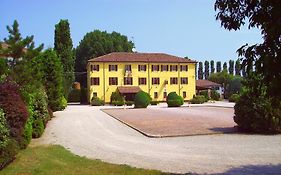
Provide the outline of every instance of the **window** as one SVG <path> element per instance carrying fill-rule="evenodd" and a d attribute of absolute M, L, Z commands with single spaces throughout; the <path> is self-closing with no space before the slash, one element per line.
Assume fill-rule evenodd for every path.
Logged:
<path fill-rule="evenodd" d="M 182 77 L 181 80 L 181 84 L 188 84 L 188 78 L 186 77 Z"/>
<path fill-rule="evenodd" d="M 183 98 L 186 98 L 186 91 L 183 91 Z"/>
<path fill-rule="evenodd" d="M 99 77 L 91 77 L 91 85 L 99 85 Z"/>
<path fill-rule="evenodd" d="M 97 92 L 93 92 L 93 96 L 96 97 L 97 97 Z"/>
<path fill-rule="evenodd" d="M 168 65 L 161 65 L 161 71 L 168 71 Z"/>
<path fill-rule="evenodd" d="M 178 70 L 178 66 L 176 65 L 170 65 L 170 71 L 177 71 Z"/>
<path fill-rule="evenodd" d="M 131 65 L 125 65 L 125 71 L 131 71 Z"/>
<path fill-rule="evenodd" d="M 164 92 L 163 95 L 164 98 L 167 98 L 167 92 Z"/>
<path fill-rule="evenodd" d="M 154 99 L 157 99 L 158 97 L 158 92 L 154 92 Z"/>
<path fill-rule="evenodd" d="M 133 80 L 132 77 L 124 77 L 124 85 L 132 85 L 133 84 Z"/>
<path fill-rule="evenodd" d="M 91 71 L 99 71 L 99 65 L 91 65 Z"/>
<path fill-rule="evenodd" d="M 146 85 L 146 78 L 139 78 L 139 85 Z"/>
<path fill-rule="evenodd" d="M 152 65 L 152 71 L 159 71 L 159 65 Z"/>
<path fill-rule="evenodd" d="M 180 71 L 188 71 L 188 65 L 180 65 Z"/>
<path fill-rule="evenodd" d="M 152 78 L 152 85 L 156 85 L 155 84 L 159 85 L 160 83 L 160 78 Z"/>
<path fill-rule="evenodd" d="M 118 85 L 118 78 L 116 77 L 109 77 L 109 85 Z"/>
<path fill-rule="evenodd" d="M 117 71 L 118 70 L 118 66 L 116 65 L 109 65 L 109 71 Z"/>
<path fill-rule="evenodd" d="M 170 79 L 170 83 L 171 85 L 176 84 L 178 84 L 178 78 L 176 77 L 171 77 Z"/>
<path fill-rule="evenodd" d="M 138 71 L 146 71 L 146 65 L 138 65 Z"/>

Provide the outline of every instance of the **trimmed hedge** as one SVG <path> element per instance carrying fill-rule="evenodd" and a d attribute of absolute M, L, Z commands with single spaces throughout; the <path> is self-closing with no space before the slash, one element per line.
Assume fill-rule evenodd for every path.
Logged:
<path fill-rule="evenodd" d="M 237 102 L 239 99 L 241 97 L 237 94 L 232 94 L 229 98 L 229 102 Z"/>
<path fill-rule="evenodd" d="M 134 101 L 125 101 L 125 104 L 128 106 L 132 106 L 134 103 Z"/>
<path fill-rule="evenodd" d="M 122 101 L 112 101 L 111 104 L 115 106 L 123 106 L 124 104 L 124 102 Z"/>
<path fill-rule="evenodd" d="M 135 96 L 134 103 L 135 104 L 135 108 L 147 108 L 147 107 L 150 103 L 151 102 L 151 98 L 149 94 L 143 91 L 138 92 Z"/>
<path fill-rule="evenodd" d="M 94 106 L 101 106 L 105 104 L 104 101 L 97 97 L 93 96 L 91 100 L 91 105 Z"/>
<path fill-rule="evenodd" d="M 112 103 L 114 101 L 124 102 L 125 100 L 123 96 L 117 91 L 113 92 L 112 93 L 110 99 L 110 103 Z"/>
<path fill-rule="evenodd" d="M 177 92 L 170 92 L 167 97 L 167 101 L 168 107 L 179 107 L 184 104 L 184 99 L 180 96 L 175 93 Z"/>
<path fill-rule="evenodd" d="M 200 104 L 204 103 L 208 101 L 205 97 L 206 96 L 200 95 L 196 95 L 198 96 L 194 96 L 193 99 L 190 100 L 190 103 L 193 104 Z"/>

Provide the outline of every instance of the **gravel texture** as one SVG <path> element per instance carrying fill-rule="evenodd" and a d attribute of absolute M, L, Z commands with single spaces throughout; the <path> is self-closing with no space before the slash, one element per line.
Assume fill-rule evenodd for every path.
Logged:
<path fill-rule="evenodd" d="M 69 105 L 66 110 L 54 113 L 55 117 L 49 123 L 42 137 L 38 139 L 33 140 L 31 146 L 46 144 L 58 144 L 63 146 L 78 155 L 96 159 L 100 159 L 109 162 L 119 164 L 127 164 L 136 167 L 151 169 L 156 169 L 167 172 L 183 173 L 214 174 L 272 174 L 276 175 L 281 174 L 281 135 L 254 135 L 232 134 L 205 135 L 197 136 L 158 138 L 148 138 L 138 132 L 116 120 L 100 110 L 102 108 L 112 108 L 110 107 L 97 107 L 74 105 Z"/>

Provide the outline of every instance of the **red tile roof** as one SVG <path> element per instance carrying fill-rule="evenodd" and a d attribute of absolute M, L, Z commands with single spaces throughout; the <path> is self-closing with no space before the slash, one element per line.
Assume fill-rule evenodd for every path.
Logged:
<path fill-rule="evenodd" d="M 139 93 L 137 92 L 141 91 L 140 87 L 136 86 L 121 86 L 117 87 L 118 91 L 122 94 L 129 93 Z"/>
<path fill-rule="evenodd" d="M 136 53 L 118 52 L 114 52 L 112 53 L 88 60 L 88 62 L 142 62 L 161 63 L 196 63 L 196 61 L 189 59 L 184 58 L 170 55 L 162 53 Z"/>
<path fill-rule="evenodd" d="M 214 87 L 219 87 L 222 85 L 208 80 L 196 80 L 196 89 L 200 90 L 205 89 L 210 89 Z"/>

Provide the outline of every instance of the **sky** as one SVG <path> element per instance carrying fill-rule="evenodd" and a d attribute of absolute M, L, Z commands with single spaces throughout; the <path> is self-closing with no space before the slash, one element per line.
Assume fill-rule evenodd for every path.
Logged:
<path fill-rule="evenodd" d="M 43 43 L 46 49 L 54 46 L 54 28 L 60 19 L 68 19 L 70 24 L 71 36 L 75 48 L 83 38 L 85 34 L 96 29 L 109 32 L 115 31 L 127 36 L 129 40 L 134 41 L 137 52 L 152 52 L 165 53 L 183 57 L 187 56 L 192 59 L 199 61 L 209 60 L 224 61 L 231 59 L 237 59 L 237 55 L 236 50 L 245 43 L 253 44 L 261 42 L 261 37 L 259 29 L 249 30 L 245 26 L 239 31 L 230 31 L 226 30 L 220 26 L 220 22 L 215 19 L 214 0 L 114 0 L 50 0 L 46 1 L 38 0 L 30 0 L 26 1 L 14 0 L 0 0 L 0 41 L 9 35 L 5 26 L 11 25 L 15 19 L 19 22 L 20 30 L 23 37 L 27 36 L 34 35 L 36 45 Z"/>

